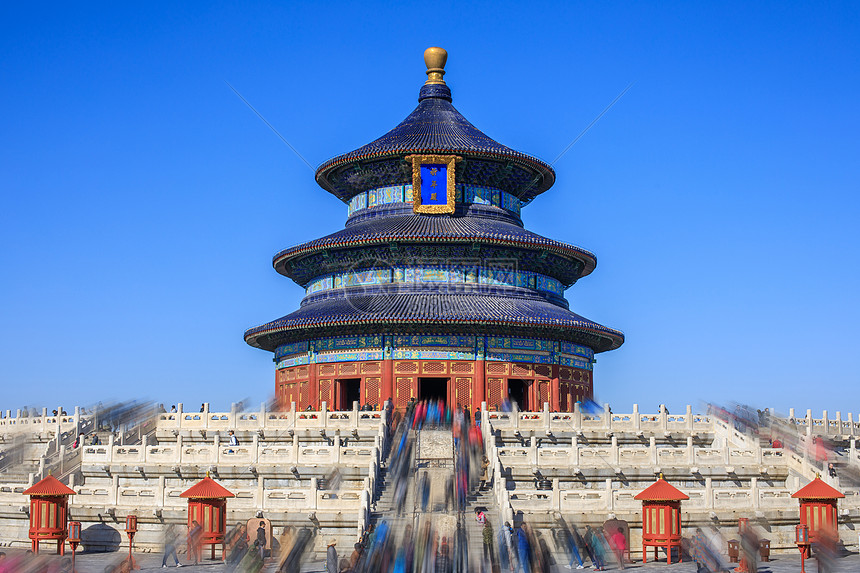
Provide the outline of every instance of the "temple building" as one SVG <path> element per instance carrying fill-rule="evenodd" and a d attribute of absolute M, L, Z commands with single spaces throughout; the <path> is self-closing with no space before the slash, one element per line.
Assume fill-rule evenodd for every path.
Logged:
<path fill-rule="evenodd" d="M 549 164 L 500 144 L 473 126 L 452 104 L 452 91 L 443 79 L 447 52 L 431 47 L 424 53 L 428 79 L 419 91 L 417 108 L 401 123 L 373 142 L 323 163 L 316 171 L 317 184 L 346 204 L 348 216 L 343 230 L 276 253 L 273 268 L 307 291 L 298 310 L 245 332 L 246 343 L 274 353 L 277 398 L 287 405 L 294 401 L 299 408 L 351 409 L 355 401 L 379 408 L 389 396 L 399 408 L 410 399 L 443 398 L 448 404 L 499 409 L 507 398 L 522 410 L 540 410 L 545 402 L 554 411 L 572 411 L 575 402 L 592 396 L 594 354 L 618 348 L 624 341 L 623 334 L 572 312 L 563 292 L 596 268 L 596 255 L 578 247 L 547 238 L 524 229 L 520 210 L 553 185 L 556 175 Z"/>

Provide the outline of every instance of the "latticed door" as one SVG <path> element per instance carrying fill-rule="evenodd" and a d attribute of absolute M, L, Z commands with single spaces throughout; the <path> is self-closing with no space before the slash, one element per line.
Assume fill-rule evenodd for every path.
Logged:
<path fill-rule="evenodd" d="M 463 378 L 459 377 L 455 379 L 455 389 L 454 404 L 460 406 L 465 407 L 471 405 L 471 378 Z"/>
<path fill-rule="evenodd" d="M 310 389 L 309 382 L 305 381 L 300 383 L 300 398 L 299 403 L 301 408 L 303 409 L 311 404 Z"/>
<path fill-rule="evenodd" d="M 489 378 L 487 381 L 487 398 L 488 408 L 494 408 L 498 409 L 501 405 L 507 393 L 504 387 L 504 380 L 500 378 Z"/>
<path fill-rule="evenodd" d="M 549 381 L 545 380 L 538 380 L 536 383 L 536 393 L 537 403 L 533 409 L 536 410 L 540 410 L 543 408 L 543 404 L 550 402 Z"/>
<path fill-rule="evenodd" d="M 380 399 L 380 378 L 374 377 L 365 379 L 365 403 L 374 406 L 378 408 L 381 404 Z"/>
<path fill-rule="evenodd" d="M 327 379 L 323 380 L 319 380 L 319 398 L 320 406 L 323 401 L 326 401 L 328 409 L 333 409 L 335 405 L 332 399 L 331 393 L 331 389 L 332 385 L 330 380 Z"/>
<path fill-rule="evenodd" d="M 405 407 L 410 398 L 414 397 L 413 386 L 413 379 L 409 377 L 397 377 L 396 380 L 395 407 Z"/>

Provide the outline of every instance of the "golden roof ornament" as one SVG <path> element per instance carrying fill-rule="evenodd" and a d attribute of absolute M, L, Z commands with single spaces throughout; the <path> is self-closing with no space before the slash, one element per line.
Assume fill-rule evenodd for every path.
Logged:
<path fill-rule="evenodd" d="M 425 84 L 437 84 L 446 85 L 443 77 L 445 73 L 444 67 L 447 60 L 447 51 L 439 47 L 428 47 L 424 53 L 424 60 L 427 67 L 426 73 L 428 77 Z"/>

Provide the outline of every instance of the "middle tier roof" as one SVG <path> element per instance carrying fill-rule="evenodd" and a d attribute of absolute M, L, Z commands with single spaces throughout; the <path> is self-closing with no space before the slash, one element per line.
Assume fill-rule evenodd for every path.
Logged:
<path fill-rule="evenodd" d="M 578 279 L 591 273 L 596 266 L 596 256 L 587 250 L 561 242 L 546 238 L 507 221 L 482 217 L 466 216 L 461 217 L 414 215 L 400 215 L 375 218 L 357 222 L 337 232 L 281 251 L 274 256 L 273 265 L 280 274 L 291 278 L 303 286 L 319 274 L 320 264 L 296 264 L 306 258 L 319 255 L 329 259 L 331 251 L 369 246 L 402 243 L 412 244 L 416 243 L 506 246 L 522 250 L 541 252 L 559 259 L 559 264 L 554 265 L 554 276 L 568 287 Z M 564 265 L 564 260 L 572 264 Z"/>

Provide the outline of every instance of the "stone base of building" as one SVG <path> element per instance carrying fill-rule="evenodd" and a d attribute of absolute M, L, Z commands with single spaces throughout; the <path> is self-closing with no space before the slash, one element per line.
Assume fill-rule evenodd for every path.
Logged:
<path fill-rule="evenodd" d="M 575 402 L 592 398 L 593 371 L 560 365 L 476 360 L 382 360 L 370 361 L 308 364 L 283 368 L 276 371 L 276 396 L 280 403 L 288 407 L 293 401 L 300 410 L 320 408 L 324 401 L 332 410 L 351 410 L 353 401 L 379 410 L 387 399 L 391 398 L 396 408 L 404 408 L 410 399 L 443 399 L 448 405 L 468 407 L 475 412 L 485 401 L 489 410 L 503 409 L 506 398 L 517 403 L 521 411 L 540 410 L 546 402 L 554 412 L 573 412 Z"/>

